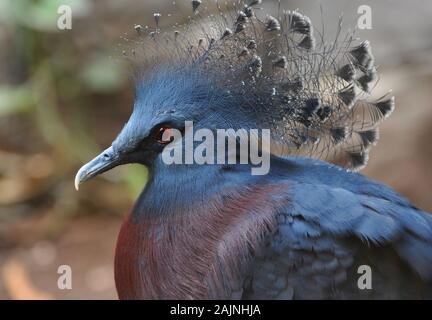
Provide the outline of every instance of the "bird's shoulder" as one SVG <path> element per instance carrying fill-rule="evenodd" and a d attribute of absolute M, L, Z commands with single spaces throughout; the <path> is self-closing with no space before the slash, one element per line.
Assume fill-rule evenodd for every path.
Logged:
<path fill-rule="evenodd" d="M 297 159 L 288 162 L 286 166 L 287 175 L 279 168 L 279 180 L 287 185 L 285 196 L 289 199 L 288 205 L 274 213 L 276 222 L 273 233 L 267 237 L 262 253 L 256 255 L 251 274 L 245 282 L 245 296 L 257 298 L 320 298 L 343 297 L 384 297 L 393 293 L 398 297 L 405 297 L 401 292 L 389 289 L 391 283 L 397 283 L 405 288 L 406 297 L 413 297 L 414 287 L 427 283 L 427 291 L 431 292 L 432 264 L 432 217 L 427 213 L 413 206 L 405 199 L 389 188 L 363 176 L 320 161 Z M 373 293 L 366 291 L 360 292 L 357 283 L 359 277 L 358 268 L 363 265 L 369 266 L 374 274 L 377 289 Z"/>

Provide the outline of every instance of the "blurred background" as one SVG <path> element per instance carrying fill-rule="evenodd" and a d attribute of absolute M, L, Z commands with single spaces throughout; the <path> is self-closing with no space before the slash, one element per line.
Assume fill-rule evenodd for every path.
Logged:
<path fill-rule="evenodd" d="M 117 299 L 113 276 L 113 260 L 116 237 L 124 214 L 128 211 L 145 184 L 147 173 L 144 167 L 136 165 L 120 167 L 82 186 L 79 193 L 74 190 L 73 179 L 78 168 L 109 145 L 127 119 L 133 104 L 133 85 L 128 67 L 122 54 L 128 34 L 134 34 L 134 24 L 154 26 L 153 12 L 161 12 L 161 27 L 184 21 L 191 12 L 190 0 L 76 0 L 0 0 L 0 299 Z M 432 211 L 432 144 L 429 139 L 432 135 L 432 7 L 431 1 L 413 0 L 354 1 L 350 0 L 282 0 L 281 7 L 292 10 L 298 8 L 318 25 L 323 21 L 327 35 L 336 30 L 339 14 L 344 13 L 344 30 L 355 27 L 359 16 L 356 9 L 361 5 L 369 5 L 372 10 L 372 29 L 358 31 L 359 38 L 370 40 L 382 76 L 375 94 L 380 97 L 391 87 L 396 98 L 396 111 L 381 127 L 381 140 L 371 153 L 369 164 L 363 173 L 390 186 L 427 211 Z M 65 264 L 71 266 L 73 273 L 73 290 L 59 290 L 57 286 L 57 267 Z M 64 3 L 72 8 L 72 30 L 57 29 L 58 7 Z M 277 5 L 276 1 L 264 0 L 264 7 Z M 203 0 L 202 6 L 213 5 L 215 0 Z M 321 17 L 320 4 L 324 10 Z"/>

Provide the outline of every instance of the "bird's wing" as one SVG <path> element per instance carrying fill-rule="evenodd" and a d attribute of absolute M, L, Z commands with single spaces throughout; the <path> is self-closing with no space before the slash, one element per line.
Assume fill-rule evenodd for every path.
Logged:
<path fill-rule="evenodd" d="M 291 184 L 289 188 L 290 206 L 276 214 L 277 223 L 275 231 L 268 239 L 264 249 L 254 260 L 251 273 L 245 278 L 243 298 L 285 299 L 374 298 L 423 298 L 432 296 L 432 216 L 414 207 L 407 201 L 388 188 L 357 175 L 360 183 L 370 184 L 357 186 L 355 191 L 346 189 L 338 185 L 298 183 Z M 361 277 L 369 271 L 360 266 L 370 267 L 371 283 L 372 288 L 364 287 L 366 279 Z"/>

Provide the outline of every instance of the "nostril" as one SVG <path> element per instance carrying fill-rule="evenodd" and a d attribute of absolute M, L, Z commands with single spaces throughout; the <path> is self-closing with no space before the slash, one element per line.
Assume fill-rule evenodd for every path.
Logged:
<path fill-rule="evenodd" d="M 109 159 L 110 157 L 111 156 L 107 153 L 104 153 L 103 156 L 104 159 Z"/>

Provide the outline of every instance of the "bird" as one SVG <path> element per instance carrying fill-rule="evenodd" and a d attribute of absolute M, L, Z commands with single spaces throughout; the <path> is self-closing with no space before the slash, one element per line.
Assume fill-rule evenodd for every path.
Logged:
<path fill-rule="evenodd" d="M 298 11 L 277 10 L 273 15 L 258 9 L 262 1 L 236 2 L 233 8 L 204 16 L 201 1 L 193 0 L 192 17 L 184 24 L 165 30 L 160 26 L 161 14 L 155 14 L 156 28 L 136 26 L 138 39 L 124 53 L 134 66 L 135 100 L 131 116 L 110 147 L 78 170 L 75 179 L 75 186 L 119 165 L 138 163 L 148 167 L 149 177 L 135 204 L 123 221 L 116 245 L 114 276 L 119 299 L 432 299 L 432 216 L 386 186 L 357 172 L 367 164 L 369 152 L 378 140 L 378 126 L 394 111 L 395 99 L 389 94 L 371 101 L 371 92 L 379 78 L 370 43 L 357 39 L 352 31 L 343 36 L 341 18 L 336 34 L 326 37 L 323 31 L 315 31 L 310 18 Z M 267 174 L 251 174 L 252 162 L 184 163 L 167 164 L 163 157 L 165 151 L 174 145 L 186 148 L 186 121 L 194 122 L 194 130 L 205 129 L 213 133 L 221 129 L 269 129 L 271 143 L 268 152 L 270 165 Z M 235 143 L 225 155 L 239 150 L 240 139 L 236 136 Z M 173 140 L 175 132 L 180 133 L 180 138 Z"/>

